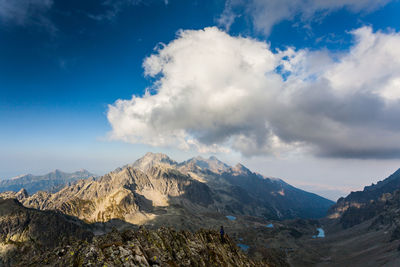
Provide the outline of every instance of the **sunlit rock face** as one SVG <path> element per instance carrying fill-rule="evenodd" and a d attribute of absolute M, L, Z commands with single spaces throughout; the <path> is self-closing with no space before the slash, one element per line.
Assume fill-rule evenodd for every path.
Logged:
<path fill-rule="evenodd" d="M 66 214 L 74 216 L 87 222 L 105 222 L 116 219 L 133 224 L 143 224 L 152 222 L 157 218 L 184 213 L 188 215 L 210 214 L 210 213 L 257 216 L 272 219 L 282 219 L 298 217 L 309 218 L 323 217 L 332 202 L 316 195 L 298 189 L 291 186 L 279 179 L 268 178 L 252 172 L 241 164 L 231 167 L 214 157 L 206 158 L 198 157 L 179 163 L 162 154 L 147 153 L 145 156 L 134 162 L 96 179 L 79 180 L 55 193 L 38 192 L 30 196 L 23 192 L 15 193 L 4 193 L 0 196 L 18 198 L 25 206 L 45 210 L 58 210 Z"/>

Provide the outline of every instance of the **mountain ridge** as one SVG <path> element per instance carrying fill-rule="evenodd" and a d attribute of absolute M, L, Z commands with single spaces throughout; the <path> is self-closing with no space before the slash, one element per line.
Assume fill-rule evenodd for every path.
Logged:
<path fill-rule="evenodd" d="M 328 213 L 328 218 L 339 218 L 350 208 L 359 208 L 363 206 L 367 205 L 372 201 L 379 201 L 382 196 L 387 193 L 391 194 L 398 189 L 400 189 L 400 168 L 392 174 L 386 178 L 376 183 L 369 186 L 365 186 L 362 191 L 356 191 L 351 193 L 345 197 L 339 198 L 336 204 L 331 207 Z"/>
<path fill-rule="evenodd" d="M 16 176 L 11 178 L 0 181 L 0 192 L 13 191 L 18 191 L 23 188 L 31 194 L 33 194 L 39 191 L 54 191 L 59 189 L 66 184 L 76 181 L 80 179 L 85 179 L 90 177 L 94 177 L 95 175 L 84 169 L 70 173 L 64 172 L 56 168 L 55 170 L 46 174 L 42 175 L 38 175 L 28 174 Z"/>
<path fill-rule="evenodd" d="M 198 157 L 179 163 L 164 154 L 158 153 L 146 153 L 143 157 L 130 164 L 124 166 L 96 179 L 80 180 L 53 193 L 38 192 L 25 198 L 23 194 L 18 195 L 21 202 L 28 207 L 47 210 L 57 210 L 91 223 L 96 222 L 104 222 L 114 219 L 118 219 L 135 224 L 149 223 L 157 218 L 162 218 L 168 215 L 178 217 L 177 212 L 195 215 L 211 213 L 255 216 L 279 220 L 298 217 L 307 218 L 316 218 L 324 216 L 332 202 L 314 194 L 293 187 L 281 180 L 268 178 L 252 172 L 241 164 L 231 167 L 214 157 L 207 159 Z"/>

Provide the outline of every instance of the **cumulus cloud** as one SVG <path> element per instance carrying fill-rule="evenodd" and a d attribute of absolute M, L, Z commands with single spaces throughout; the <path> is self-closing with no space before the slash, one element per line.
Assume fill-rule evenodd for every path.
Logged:
<path fill-rule="evenodd" d="M 374 32 L 367 26 L 352 32 L 355 42 L 348 52 L 339 56 L 329 54 L 326 50 L 315 51 L 288 49 L 284 51 L 271 51 L 267 43 L 248 38 L 233 37 L 215 27 L 197 31 L 189 30 L 180 32 L 175 40 L 158 48 L 154 54 L 144 60 L 145 75 L 156 78 L 154 84 L 143 96 L 134 96 L 128 100 L 119 100 L 109 106 L 107 116 L 112 128 L 110 138 L 133 143 L 141 143 L 157 146 L 176 146 L 182 149 L 195 148 L 201 152 L 218 151 L 237 151 L 247 156 L 270 154 L 279 155 L 289 153 L 311 153 L 322 156 L 360 158 L 387 158 L 400 157 L 400 52 L 396 49 L 400 46 L 400 34 L 395 32 Z"/>
<path fill-rule="evenodd" d="M 298 16 L 304 23 L 316 17 L 320 19 L 320 18 L 331 12 L 344 8 L 352 12 L 369 12 L 387 4 L 390 0 L 311 0 L 227 0 L 226 3 L 225 8 L 219 19 L 219 23 L 227 29 L 234 23 L 234 19 L 239 13 L 243 12 L 251 17 L 254 27 L 259 31 L 267 35 L 270 33 L 272 27 L 276 24 L 284 20 L 291 20 Z"/>
<path fill-rule="evenodd" d="M 0 20 L 7 23 L 11 23 L 23 26 L 27 24 L 34 24 L 46 27 L 47 28 L 52 31 L 56 30 L 51 22 L 46 18 L 45 13 L 51 8 L 53 4 L 53 0 L 20 0 L 16 1 L 4 0 L 0 0 Z"/>

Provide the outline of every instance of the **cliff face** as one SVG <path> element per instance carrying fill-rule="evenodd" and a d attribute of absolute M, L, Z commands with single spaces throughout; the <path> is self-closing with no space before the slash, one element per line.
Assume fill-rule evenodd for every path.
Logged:
<path fill-rule="evenodd" d="M 373 200 L 359 207 L 349 207 L 342 215 L 339 220 L 343 227 L 346 228 L 352 227 L 366 221 L 371 220 L 369 229 L 381 229 L 385 228 L 387 232 L 392 234 L 395 238 L 397 231 L 400 233 L 400 190 L 396 190 L 395 192 L 383 194 L 378 200 Z M 394 239 L 400 239 L 400 235 Z"/>
<path fill-rule="evenodd" d="M 33 251 L 41 252 L 55 247 L 62 242 L 66 243 L 70 240 L 74 239 L 85 240 L 91 240 L 93 234 L 86 229 L 86 225 L 82 222 L 74 218 L 66 216 L 62 214 L 51 211 L 42 211 L 26 208 L 20 204 L 16 199 L 7 199 L 5 200 L 0 200 L 0 264 L 10 265 L 14 265 L 24 253 L 29 253 Z"/>
<path fill-rule="evenodd" d="M 358 209 L 361 216 L 362 217 L 358 219 L 367 218 L 371 218 L 377 213 L 372 211 L 379 205 L 381 205 L 380 200 L 384 194 L 393 194 L 396 190 L 400 189 L 400 169 L 385 179 L 377 183 L 370 186 L 366 186 L 363 191 L 352 192 L 344 198 L 340 198 L 337 203 L 330 208 L 328 213 L 328 217 L 332 219 L 339 218 L 345 216 L 349 217 L 349 213 L 354 213 Z M 369 205 L 374 202 L 376 204 Z"/>

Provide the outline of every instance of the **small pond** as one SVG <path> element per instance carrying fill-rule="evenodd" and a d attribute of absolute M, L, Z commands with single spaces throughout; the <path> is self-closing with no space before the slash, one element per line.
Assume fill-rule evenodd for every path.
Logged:
<path fill-rule="evenodd" d="M 314 235 L 313 238 L 324 238 L 325 236 L 324 230 L 321 228 L 317 228 L 318 234 L 319 235 Z"/>
<path fill-rule="evenodd" d="M 244 251 L 247 251 L 249 248 L 249 246 L 244 244 L 239 243 L 236 245 Z"/>
<path fill-rule="evenodd" d="M 229 215 L 225 217 L 227 218 L 227 219 L 232 221 L 236 220 L 236 217 L 234 216 Z"/>

